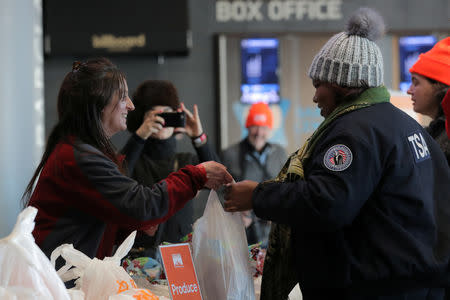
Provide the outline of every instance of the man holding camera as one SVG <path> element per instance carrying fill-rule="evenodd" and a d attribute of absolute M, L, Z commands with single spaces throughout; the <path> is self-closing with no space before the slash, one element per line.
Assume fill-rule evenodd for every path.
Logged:
<path fill-rule="evenodd" d="M 147 80 L 140 84 L 133 95 L 135 110 L 128 113 L 127 124 L 128 129 L 132 134 L 122 151 L 126 158 L 129 175 L 141 184 L 148 185 L 158 182 L 169 174 L 189 164 L 194 165 L 206 161 L 217 160 L 217 156 L 210 148 L 200 120 L 197 105 L 194 105 L 193 113 L 189 111 L 179 100 L 176 88 L 171 82 L 159 80 Z M 193 201 L 191 201 L 165 223 L 160 224 L 156 232 L 140 233 L 136 238 L 134 246 L 130 254 L 136 257 L 143 256 L 156 257 L 158 247 L 161 242 L 178 242 L 184 236 L 192 231 L 194 208 Z M 176 133 L 184 133 L 190 137 L 197 154 L 176 152 Z"/>

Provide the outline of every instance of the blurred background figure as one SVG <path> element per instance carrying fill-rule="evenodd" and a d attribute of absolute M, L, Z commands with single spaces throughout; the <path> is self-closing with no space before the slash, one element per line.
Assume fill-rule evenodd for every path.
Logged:
<path fill-rule="evenodd" d="M 285 150 L 279 144 L 273 144 L 268 142 L 273 125 L 273 115 L 269 106 L 265 103 L 260 102 L 252 105 L 249 110 L 245 125 L 248 130 L 248 134 L 246 138 L 224 150 L 222 160 L 224 164 L 236 182 L 241 181 L 246 179 L 260 182 L 274 178 L 287 158 Z M 267 240 L 270 229 L 270 222 L 262 220 L 256 217 L 252 211 L 246 211 L 243 215 L 247 235 L 248 243 L 251 244 L 261 242 L 264 248 L 267 244 Z"/>
<path fill-rule="evenodd" d="M 175 87 L 170 81 L 156 80 L 146 80 L 138 86 L 133 96 L 135 111 L 129 112 L 127 121 L 128 129 L 132 134 L 122 151 L 126 156 L 130 176 L 142 184 L 151 185 L 160 181 L 170 173 L 190 164 L 212 160 L 217 160 L 217 156 L 211 150 L 207 142 L 207 138 L 203 130 L 198 111 L 197 105 L 194 105 L 193 112 L 189 111 L 180 101 Z M 194 207 L 192 201 L 186 205 L 165 223 L 160 224 L 154 236 L 141 233 L 137 235 L 132 255 L 156 257 L 158 246 L 162 241 L 173 242 L 179 242 L 181 238 L 192 231 Z M 184 111 L 186 119 L 185 127 L 165 127 L 165 120 L 159 114 L 163 112 L 175 112 Z M 190 137 L 196 153 L 176 153 L 177 140 L 175 137 L 175 133 L 184 133 Z"/>
<path fill-rule="evenodd" d="M 432 49 L 425 53 L 420 55 L 419 59 L 410 69 L 412 81 L 407 93 L 411 95 L 411 99 L 413 103 L 413 108 L 415 112 L 426 115 L 432 118 L 432 121 L 426 129 L 429 134 L 437 141 L 446 156 L 448 163 L 450 167 L 450 142 L 445 130 L 445 125 L 446 117 L 442 108 L 441 104 L 450 85 L 450 37 L 447 37 L 435 45 Z"/>

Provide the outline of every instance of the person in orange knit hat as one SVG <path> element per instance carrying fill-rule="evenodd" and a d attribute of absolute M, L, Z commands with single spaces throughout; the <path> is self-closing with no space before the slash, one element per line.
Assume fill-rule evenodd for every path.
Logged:
<path fill-rule="evenodd" d="M 248 130 L 248 134 L 246 138 L 224 150 L 222 156 L 222 162 L 233 177 L 236 182 L 247 179 L 259 182 L 274 178 L 283 164 L 287 157 L 285 150 L 278 144 L 269 143 L 268 141 L 273 125 L 273 114 L 268 104 L 262 102 L 251 105 L 246 120 L 245 126 Z M 270 223 L 256 217 L 253 212 L 248 211 L 243 214 L 244 223 L 246 226 L 247 239 L 249 244 L 254 244 L 262 241 L 262 247 L 266 247 L 270 227 Z"/>
<path fill-rule="evenodd" d="M 425 53 L 420 55 L 418 60 L 410 69 L 412 79 L 412 83 L 407 92 L 411 97 L 413 104 L 413 108 L 415 112 L 426 115 L 432 118 L 432 121 L 426 129 L 429 134 L 437 141 L 446 156 L 448 163 L 450 167 L 450 141 L 445 131 L 446 118 L 441 104 L 450 85 L 450 37 L 447 37 L 436 44 L 432 49 Z"/>
<path fill-rule="evenodd" d="M 267 104 L 261 102 L 255 104 L 250 107 L 246 122 L 246 127 L 249 131 L 249 138 L 251 143 L 257 151 L 261 151 L 265 145 L 271 129 L 273 128 L 273 117 L 272 112 Z"/>

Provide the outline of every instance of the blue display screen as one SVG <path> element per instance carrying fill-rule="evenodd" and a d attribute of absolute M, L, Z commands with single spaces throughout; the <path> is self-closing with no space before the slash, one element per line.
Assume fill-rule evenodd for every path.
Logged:
<path fill-rule="evenodd" d="M 241 42 L 241 102 L 250 104 L 258 102 L 275 103 L 280 102 L 280 95 L 278 77 L 278 39 L 270 38 L 257 38 L 253 39 L 243 39 Z"/>
<path fill-rule="evenodd" d="M 433 36 L 408 36 L 406 37 L 402 37 L 399 39 L 400 69 L 400 84 L 399 88 L 404 92 L 407 91 L 411 83 L 411 75 L 409 70 L 415 63 L 419 57 L 420 54 L 428 51 L 434 46 L 436 42 L 436 38 Z"/>

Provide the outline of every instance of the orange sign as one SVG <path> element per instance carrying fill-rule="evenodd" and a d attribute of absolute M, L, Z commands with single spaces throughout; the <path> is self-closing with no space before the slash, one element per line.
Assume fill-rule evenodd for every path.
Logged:
<path fill-rule="evenodd" d="M 186 242 L 181 244 L 176 244 L 160 246 L 160 250 L 167 279 L 172 300 L 201 300 L 202 298 L 189 246 Z"/>

